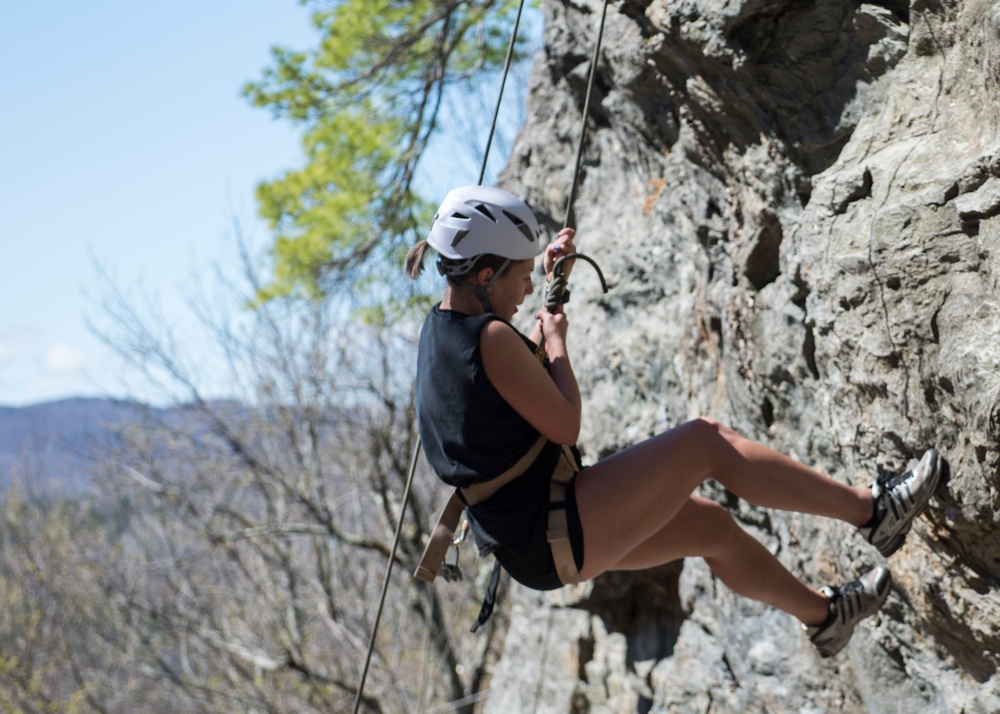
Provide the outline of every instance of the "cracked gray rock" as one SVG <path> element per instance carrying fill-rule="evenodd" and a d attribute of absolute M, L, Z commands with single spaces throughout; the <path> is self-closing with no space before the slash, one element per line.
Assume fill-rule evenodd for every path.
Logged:
<path fill-rule="evenodd" d="M 804 3 L 787 0 L 627 0 L 610 5 L 575 212 L 579 248 L 600 262 L 614 288 L 605 296 L 585 270 L 574 273 L 571 342 L 586 404 L 582 445 L 590 461 L 704 413 L 851 484 L 867 484 L 878 470 L 899 471 L 934 444 L 947 456 L 952 472 L 890 563 L 895 587 L 883 612 L 861 624 L 846 650 L 831 660 L 819 660 L 791 617 L 732 595 L 698 559 L 635 575 L 616 573 L 548 595 L 517 589 L 514 613 L 486 712 L 1000 712 L 1000 255 L 1000 6 L 987 0 Z M 562 223 L 600 2 L 546 2 L 546 44 L 532 71 L 528 118 L 501 182 L 524 195 L 553 229 Z M 794 572 L 817 585 L 854 576 L 882 559 L 845 525 L 798 514 L 760 511 L 710 486 L 705 491 L 719 499 Z"/>

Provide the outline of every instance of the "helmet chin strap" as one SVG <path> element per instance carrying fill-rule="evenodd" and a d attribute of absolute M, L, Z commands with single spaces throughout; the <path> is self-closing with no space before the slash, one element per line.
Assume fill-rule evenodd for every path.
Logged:
<path fill-rule="evenodd" d="M 451 276 L 447 277 L 450 281 L 459 286 L 471 289 L 474 294 L 480 302 L 485 313 L 494 313 L 489 300 L 489 292 L 496 281 L 509 266 L 513 259 L 506 259 L 494 273 L 488 283 L 484 286 L 460 281 Z"/>
<path fill-rule="evenodd" d="M 470 288 L 479 300 L 485 313 L 491 313 L 493 312 L 488 295 L 488 288 L 480 285 L 464 284 Z"/>

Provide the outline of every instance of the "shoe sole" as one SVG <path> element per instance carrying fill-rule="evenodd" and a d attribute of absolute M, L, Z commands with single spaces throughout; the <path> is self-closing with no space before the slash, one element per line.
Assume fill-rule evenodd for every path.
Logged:
<path fill-rule="evenodd" d="M 907 523 L 906 527 L 895 536 L 890 543 L 883 548 L 879 549 L 881 554 L 885 557 L 888 558 L 901 548 L 904 543 L 912 525 L 912 518 L 911 521 Z"/>

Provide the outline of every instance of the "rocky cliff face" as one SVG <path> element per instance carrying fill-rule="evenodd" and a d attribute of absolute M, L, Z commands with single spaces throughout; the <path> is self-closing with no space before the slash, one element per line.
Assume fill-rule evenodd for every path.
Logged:
<path fill-rule="evenodd" d="M 585 267 L 575 273 L 571 317 L 576 367 L 587 402 L 582 446 L 594 459 L 702 413 L 713 416 L 852 485 L 869 483 L 878 469 L 899 471 L 936 444 L 950 461 L 951 474 L 891 561 L 895 589 L 883 612 L 861 624 L 847 649 L 830 661 L 819 660 L 791 617 L 731 595 L 698 559 L 641 574 L 614 574 L 549 595 L 516 589 L 515 613 L 486 711 L 695 712 L 1000 712 L 1000 146 L 1000 6 L 992 0 L 919 0 L 862 4 L 840 0 L 627 0 L 610 4 L 576 212 L 580 249 L 600 261 L 614 288 L 604 297 Z M 528 120 L 504 179 L 555 223 L 561 223 L 601 3 L 597 0 L 550 1 L 546 5 L 546 46 L 533 71 Z M 843 523 L 753 508 L 716 490 L 740 521 L 796 572 L 817 585 L 861 573 L 881 558 Z"/>

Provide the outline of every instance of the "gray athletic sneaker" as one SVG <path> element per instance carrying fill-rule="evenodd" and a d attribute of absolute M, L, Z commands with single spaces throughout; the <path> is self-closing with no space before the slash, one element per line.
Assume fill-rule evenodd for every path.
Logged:
<path fill-rule="evenodd" d="M 817 626 L 802 626 L 809 638 L 817 648 L 822 658 L 831 657 L 844 647 L 853 633 L 856 624 L 879 610 L 887 598 L 890 591 L 891 579 L 890 572 L 884 567 L 878 566 L 857 580 L 838 588 L 824 587 L 820 591 L 829 598 L 830 614 L 826 622 Z"/>
<path fill-rule="evenodd" d="M 942 461 L 935 449 L 929 449 L 915 468 L 899 475 L 885 478 L 881 477 L 872 486 L 872 493 L 875 500 L 875 512 L 872 521 L 868 525 L 858 528 L 862 535 L 886 557 L 894 553 L 903 543 L 913 520 L 925 507 L 939 482 L 942 471 Z"/>

